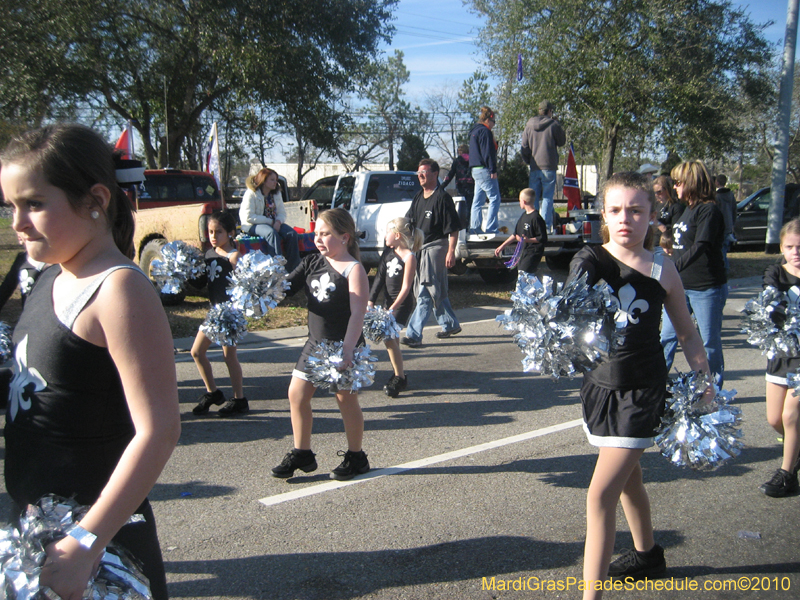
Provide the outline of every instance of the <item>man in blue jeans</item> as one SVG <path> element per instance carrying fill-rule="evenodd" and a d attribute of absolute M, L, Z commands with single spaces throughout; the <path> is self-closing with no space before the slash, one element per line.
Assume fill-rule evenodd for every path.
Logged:
<path fill-rule="evenodd" d="M 423 246 L 417 255 L 418 267 L 415 282 L 416 308 L 409 319 L 405 337 L 400 340 L 402 344 L 414 348 L 422 346 L 422 331 L 432 311 L 442 329 L 435 337 L 442 339 L 460 333 L 462 329 L 453 311 L 448 298 L 447 269 L 455 265 L 455 250 L 460 226 L 460 222 L 452 197 L 438 185 L 439 164 L 431 159 L 424 159 L 419 163 L 418 176 L 422 189 L 416 194 L 406 215 L 415 227 L 421 229 L 424 234 Z"/>
<path fill-rule="evenodd" d="M 556 182 L 556 174 L 558 166 L 558 154 L 557 147 L 565 145 L 566 139 L 565 132 L 553 115 L 553 106 L 550 102 L 545 100 L 540 103 L 538 110 L 539 114 L 528 121 L 522 135 L 521 155 L 530 167 L 529 187 L 535 191 L 537 200 L 536 208 L 544 218 L 548 232 L 553 230 L 554 210 L 553 202 Z M 541 197 L 541 211 L 538 201 Z"/>

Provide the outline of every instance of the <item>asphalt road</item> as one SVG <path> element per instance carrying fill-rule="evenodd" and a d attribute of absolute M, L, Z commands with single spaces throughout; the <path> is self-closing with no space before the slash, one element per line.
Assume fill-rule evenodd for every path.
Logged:
<path fill-rule="evenodd" d="M 336 452 L 347 448 L 334 397 L 321 391 L 314 400 L 313 444 L 320 470 L 288 480 L 273 479 L 268 472 L 293 445 L 286 392 L 292 369 L 306 336 L 301 328 L 250 335 L 240 349 L 251 412 L 239 418 L 195 417 L 191 412 L 202 385 L 188 351 L 176 355 L 183 423 L 181 442 L 152 493 L 172 598 L 251 598 L 283 600 L 407 599 L 578 598 L 575 580 L 581 578 L 586 491 L 597 454 L 580 429 L 579 379 L 554 380 L 522 373 L 520 351 L 493 319 L 503 308 L 459 310 L 464 333 L 447 340 L 435 340 L 436 326 L 426 329 L 423 348 L 403 350 L 411 389 L 391 400 L 381 390 L 391 371 L 385 350 L 379 349 L 378 382 L 360 396 L 366 420 L 365 448 L 374 470 L 346 484 L 329 480 L 327 473 L 341 461 Z M 800 497 L 771 499 L 757 490 L 780 464 L 781 448 L 764 415 L 764 360 L 738 333 L 738 310 L 758 291 L 759 278 L 735 282 L 726 308 L 723 334 L 727 387 L 738 389 L 737 404 L 743 408 L 746 448 L 738 459 L 715 472 L 698 473 L 673 467 L 653 448 L 641 459 L 653 507 L 657 541 L 665 547 L 672 588 L 697 584 L 699 591 L 609 591 L 606 598 L 800 598 L 800 543 L 797 532 Z M 212 353 L 219 384 L 229 393 L 227 373 L 218 351 Z M 620 509 L 616 552 L 631 545 Z M 539 590 L 544 579 L 569 590 Z M 179 340 L 178 347 L 187 349 L 191 341 Z"/>

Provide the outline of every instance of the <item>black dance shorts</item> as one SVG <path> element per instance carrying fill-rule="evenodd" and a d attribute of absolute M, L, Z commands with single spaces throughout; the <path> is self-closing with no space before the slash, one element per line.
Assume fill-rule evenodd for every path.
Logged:
<path fill-rule="evenodd" d="M 597 386 L 584 378 L 581 393 L 584 427 L 589 443 L 598 447 L 636 448 L 647 448 L 653 445 L 653 440 L 666 408 L 666 382 L 649 388 L 629 390 L 616 390 Z"/>

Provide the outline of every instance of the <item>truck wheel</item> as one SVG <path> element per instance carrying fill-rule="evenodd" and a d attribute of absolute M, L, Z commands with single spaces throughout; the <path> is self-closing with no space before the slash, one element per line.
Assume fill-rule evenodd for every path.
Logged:
<path fill-rule="evenodd" d="M 547 266 L 552 270 L 568 270 L 571 261 L 574 256 L 570 253 L 562 253 L 545 257 Z"/>
<path fill-rule="evenodd" d="M 167 241 L 163 239 L 154 239 L 147 243 L 142 250 L 140 256 L 139 265 L 142 270 L 151 280 L 155 286 L 156 284 L 151 275 L 152 263 L 155 259 L 162 260 L 161 250 Z M 185 298 L 184 290 L 177 294 L 167 294 L 159 291 L 162 305 L 167 306 L 176 305 L 182 303 Z"/>
<path fill-rule="evenodd" d="M 499 268 L 479 268 L 478 273 L 485 283 L 490 284 L 502 284 L 511 282 L 517 280 L 517 269 Z"/>

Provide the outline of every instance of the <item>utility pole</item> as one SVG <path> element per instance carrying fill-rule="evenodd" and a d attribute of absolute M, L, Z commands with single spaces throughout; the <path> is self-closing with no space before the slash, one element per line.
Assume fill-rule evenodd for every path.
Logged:
<path fill-rule="evenodd" d="M 788 0 L 787 21 L 782 66 L 779 105 L 779 116 L 772 171 L 771 188 L 771 200 L 765 250 L 767 254 L 776 254 L 780 252 L 780 244 L 779 233 L 783 223 L 785 185 L 788 160 L 789 134 L 793 85 L 795 53 L 797 37 L 798 13 L 798 0 Z"/>

